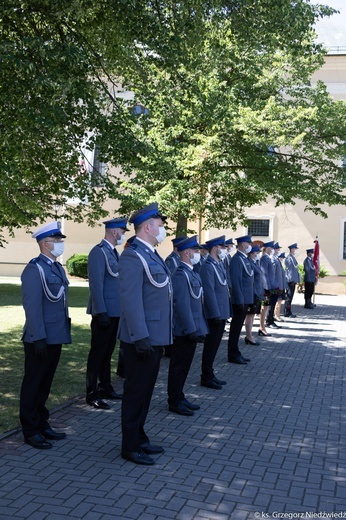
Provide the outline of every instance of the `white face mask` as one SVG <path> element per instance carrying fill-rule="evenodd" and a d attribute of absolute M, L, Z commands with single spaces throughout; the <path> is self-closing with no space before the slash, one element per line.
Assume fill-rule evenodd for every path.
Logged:
<path fill-rule="evenodd" d="M 245 253 L 248 254 L 251 252 L 252 247 L 251 245 L 247 245 L 245 248 Z"/>
<path fill-rule="evenodd" d="M 56 258 L 60 256 L 64 253 L 64 243 L 62 242 L 56 242 L 58 243 L 54 243 L 54 246 L 52 250 L 51 249 L 51 254 Z"/>
<path fill-rule="evenodd" d="M 116 240 L 116 245 L 122 245 L 124 243 L 125 239 L 125 235 L 123 234 L 120 238 Z"/>
<path fill-rule="evenodd" d="M 164 226 L 160 226 L 159 228 L 159 232 L 157 236 L 156 237 L 157 242 L 160 243 L 166 238 L 166 230 Z"/>
<path fill-rule="evenodd" d="M 260 258 L 260 253 L 257 253 L 255 256 L 255 260 L 259 260 Z"/>
<path fill-rule="evenodd" d="M 234 249 L 233 246 L 229 248 L 231 249 L 228 250 L 228 254 L 232 254 L 231 253 L 233 250 Z"/>
<path fill-rule="evenodd" d="M 192 265 L 195 265 L 199 263 L 201 258 L 201 257 L 200 253 L 194 253 L 192 258 L 190 258 L 190 261 Z"/>
<path fill-rule="evenodd" d="M 220 260 L 224 260 L 226 258 L 227 254 L 226 250 L 224 249 L 222 249 L 218 254 L 218 256 Z"/>

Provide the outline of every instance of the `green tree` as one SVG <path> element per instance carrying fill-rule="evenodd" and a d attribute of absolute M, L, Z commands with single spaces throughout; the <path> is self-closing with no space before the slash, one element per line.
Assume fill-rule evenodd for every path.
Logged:
<path fill-rule="evenodd" d="M 313 24 L 318 17 L 330 15 L 333 10 L 324 6 L 313 6 L 305 0 L 264 0 L 260 2 L 249 0 L 192 0 L 174 1 L 112 0 L 89 1 L 8 0 L 0 9 L 2 64 L 0 75 L 1 158 L 0 225 L 9 230 L 54 216 L 54 205 L 64 208 L 65 217 L 92 223 L 104 215 L 103 205 L 106 197 L 120 198 L 124 214 L 152 199 L 157 199 L 171 218 L 184 228 L 187 220 L 205 217 L 207 226 L 230 225 L 243 216 L 244 207 L 259 203 L 270 195 L 280 204 L 300 198 L 306 201 L 309 209 L 319 212 L 321 203 L 343 203 L 343 171 L 336 163 L 345 153 L 345 103 L 332 101 L 321 83 L 312 89 L 310 75 L 323 63 L 323 50 L 314 41 Z M 122 168 L 123 176 L 114 179 L 108 171 L 102 188 L 91 185 L 89 173 L 81 167 L 80 147 L 93 148 L 97 141 L 102 159 Z M 131 90 L 149 112 L 138 117 L 128 109 L 132 103 L 120 99 L 118 93 L 123 89 Z"/>
<path fill-rule="evenodd" d="M 268 196 L 273 197 L 277 204 L 294 203 L 297 198 L 306 201 L 306 208 L 322 215 L 321 205 L 326 202 L 330 204 L 345 203 L 343 170 L 339 159 L 345 155 L 345 103 L 333 101 L 322 83 L 312 87 L 310 83 L 311 74 L 323 64 L 323 51 L 314 41 L 313 23 L 317 15 L 330 12 L 327 8 L 316 8 L 305 2 L 234 2 L 206 12 L 201 2 L 175 3 L 159 3 L 156 9 L 151 5 L 144 25 L 153 29 L 144 34 L 135 59 L 129 59 L 123 81 L 149 110 L 150 116 L 143 116 L 136 129 L 139 140 L 158 153 L 144 156 L 130 180 L 118 179 L 122 190 L 123 208 L 127 210 L 151 198 L 157 199 L 183 230 L 187 219 L 206 218 L 206 226 L 225 226 L 234 224 L 244 217 L 244 208 L 265 201 Z"/>

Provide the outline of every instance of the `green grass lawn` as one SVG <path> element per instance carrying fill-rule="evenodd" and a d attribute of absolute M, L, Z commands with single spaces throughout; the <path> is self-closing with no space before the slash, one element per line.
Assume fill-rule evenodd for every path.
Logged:
<path fill-rule="evenodd" d="M 21 341 L 22 328 L 25 320 L 24 311 L 21 305 L 21 291 L 19 285 L 5 284 L 0 284 L 0 430 L 0 434 L 19 426 L 19 393 L 23 375 L 24 359 L 23 345 Z M 85 393 L 85 380 L 86 364 L 90 343 L 90 317 L 86 313 L 86 308 L 88 297 L 88 287 L 69 287 L 69 305 L 72 322 L 72 344 L 63 346 L 63 350 L 53 383 L 50 397 L 46 405 L 50 410 L 71 398 Z M 114 359 L 113 366 L 116 367 Z"/>

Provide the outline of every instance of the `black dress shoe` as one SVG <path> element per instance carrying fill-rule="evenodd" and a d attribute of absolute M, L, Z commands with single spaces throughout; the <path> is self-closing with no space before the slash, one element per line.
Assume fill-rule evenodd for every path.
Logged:
<path fill-rule="evenodd" d="M 260 342 L 254 341 L 249 340 L 246 336 L 245 339 L 245 344 L 250 345 L 255 345 L 253 346 L 260 345 Z"/>
<path fill-rule="evenodd" d="M 265 332 L 260 329 L 258 331 L 258 336 L 266 336 L 270 337 L 272 335 Z"/>
<path fill-rule="evenodd" d="M 138 452 L 129 452 L 122 450 L 121 454 L 122 458 L 133 463 L 143 465 L 154 465 L 155 461 L 150 457 L 142 451 Z"/>
<path fill-rule="evenodd" d="M 66 434 L 67 433 L 63 432 L 60 433 L 53 430 L 49 427 L 41 432 L 43 437 L 46 439 L 53 440 L 61 440 L 65 438 L 66 438 Z"/>
<path fill-rule="evenodd" d="M 247 361 L 240 355 L 233 358 L 228 359 L 229 362 L 241 365 L 246 365 L 247 363 Z"/>
<path fill-rule="evenodd" d="M 177 406 L 171 405 L 169 407 L 169 411 L 176 413 L 180 415 L 186 416 L 190 416 L 194 415 L 194 412 L 193 411 L 188 409 L 183 403 L 179 403 Z"/>
<path fill-rule="evenodd" d="M 200 408 L 200 406 L 199 405 L 190 403 L 187 399 L 184 398 L 181 403 L 187 408 L 190 410 L 194 411 L 195 410 L 199 410 Z"/>
<path fill-rule="evenodd" d="M 140 446 L 141 451 L 148 455 L 159 454 L 164 453 L 164 448 L 160 446 L 151 445 L 150 443 L 145 443 Z"/>
<path fill-rule="evenodd" d="M 227 384 L 227 382 L 222 380 L 219 380 L 214 374 L 213 379 L 213 380 L 217 385 L 221 385 L 222 386 Z"/>
<path fill-rule="evenodd" d="M 106 392 L 100 391 L 100 397 L 102 398 L 116 400 L 121 400 L 122 398 L 122 394 L 120 394 L 114 391 L 108 393 Z"/>
<path fill-rule="evenodd" d="M 97 409 L 100 409 L 107 410 L 111 408 L 108 404 L 101 399 L 88 399 L 87 397 L 86 402 L 86 403 L 93 407 Z"/>
<path fill-rule="evenodd" d="M 29 437 L 25 437 L 24 440 L 25 443 L 35 448 L 40 449 L 48 449 L 52 448 L 52 444 L 47 441 L 41 434 L 36 434 L 34 435 Z"/>
<path fill-rule="evenodd" d="M 278 329 L 282 327 L 279 326 L 274 322 L 271 323 L 267 323 L 266 326 L 270 328 Z"/>
<path fill-rule="evenodd" d="M 292 314 L 286 314 L 283 316 L 290 318 L 296 318 L 296 315 Z"/>
<path fill-rule="evenodd" d="M 201 386 L 208 388 L 215 389 L 222 389 L 222 385 L 217 384 L 214 380 L 209 380 L 211 381 L 201 381 Z"/>
<path fill-rule="evenodd" d="M 242 355 L 240 355 L 240 357 L 243 361 L 248 362 L 252 361 L 250 360 L 252 359 L 246 358 Z"/>

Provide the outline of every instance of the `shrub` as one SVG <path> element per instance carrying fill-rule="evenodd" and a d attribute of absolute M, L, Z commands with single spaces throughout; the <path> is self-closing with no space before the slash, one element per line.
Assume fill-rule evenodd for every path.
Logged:
<path fill-rule="evenodd" d="M 88 254 L 81 254 L 75 253 L 66 261 L 66 265 L 67 271 L 69 275 L 78 277 L 86 279 L 88 278 L 87 268 L 88 260 Z"/>
<path fill-rule="evenodd" d="M 320 269 L 319 278 L 323 278 L 329 276 L 329 273 L 326 268 L 322 265 L 321 264 Z"/>

